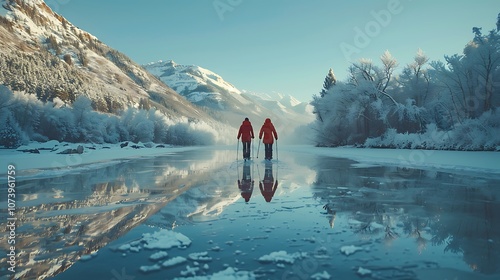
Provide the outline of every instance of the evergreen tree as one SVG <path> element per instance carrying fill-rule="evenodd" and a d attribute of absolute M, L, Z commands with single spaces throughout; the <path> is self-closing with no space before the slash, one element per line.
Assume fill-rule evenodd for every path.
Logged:
<path fill-rule="evenodd" d="M 0 122 L 4 125 L 0 129 L 0 145 L 1 145 L 7 148 L 15 148 L 19 147 L 22 143 L 24 139 L 23 133 L 19 127 L 13 116 L 11 111 L 5 111 L 0 117 Z"/>
<path fill-rule="evenodd" d="M 496 22 L 497 28 L 497 32 L 500 32 L 500 14 L 499 12 L 497 19 L 497 24 Z"/>
<path fill-rule="evenodd" d="M 325 79 L 323 86 L 323 88 L 320 93 L 320 96 L 323 97 L 327 94 L 328 90 L 334 85 L 336 84 L 336 79 L 332 69 L 330 68 L 328 73 Z"/>

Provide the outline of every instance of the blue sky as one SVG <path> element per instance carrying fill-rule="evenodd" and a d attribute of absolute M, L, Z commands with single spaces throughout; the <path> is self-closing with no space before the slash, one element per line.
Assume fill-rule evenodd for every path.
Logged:
<path fill-rule="evenodd" d="M 443 60 L 443 56 L 462 52 L 463 47 L 473 37 L 472 26 L 482 27 L 484 32 L 494 29 L 500 6 L 498 0 L 467 1 L 457 0 L 376 0 L 372 1 L 352 0 L 347 1 L 321 0 L 205 0 L 150 0 L 146 1 L 128 0 L 45 0 L 51 8 L 77 26 L 98 37 L 101 41 L 127 55 L 140 64 L 171 59 L 180 64 L 198 65 L 213 71 L 240 89 L 263 93 L 279 92 L 292 95 L 302 101 L 308 101 L 321 90 L 323 81 L 331 66 L 339 80 L 346 79 L 348 66 L 360 58 L 370 58 L 376 63 L 386 49 L 399 61 L 399 71 L 412 60 L 419 47 L 433 60 Z"/>

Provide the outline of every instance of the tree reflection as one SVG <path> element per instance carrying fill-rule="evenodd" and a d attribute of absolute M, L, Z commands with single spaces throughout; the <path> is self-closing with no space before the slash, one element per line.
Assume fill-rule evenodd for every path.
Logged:
<path fill-rule="evenodd" d="M 482 178 L 477 175 L 453 174 L 443 172 L 403 169 L 395 167 L 379 167 L 353 168 L 351 160 L 332 158 L 320 158 L 316 166 L 317 174 L 314 185 L 314 196 L 324 204 L 328 215 L 341 214 L 350 216 L 349 225 L 354 233 L 380 236 L 386 243 L 401 237 L 414 238 L 416 250 L 419 254 L 430 245 L 445 245 L 444 252 L 463 254 L 464 261 L 475 271 L 486 274 L 499 273 L 500 254 L 498 238 L 500 234 L 499 218 L 493 213 L 500 213 L 500 191 L 497 187 L 500 183 L 499 178 Z"/>

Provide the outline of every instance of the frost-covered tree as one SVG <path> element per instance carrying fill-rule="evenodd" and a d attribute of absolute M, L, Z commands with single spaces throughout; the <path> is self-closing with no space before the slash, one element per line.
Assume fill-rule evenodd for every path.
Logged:
<path fill-rule="evenodd" d="M 321 91 L 319 96 L 315 95 L 313 96 L 313 100 L 310 104 L 315 108 L 313 113 L 316 115 L 316 119 L 320 122 L 323 122 L 322 111 L 323 110 L 319 108 L 323 106 L 323 98 L 331 91 L 332 91 L 333 86 L 335 86 L 337 82 L 336 78 L 333 72 L 332 68 L 330 68 L 328 73 L 324 80 L 323 87 Z"/>
<path fill-rule="evenodd" d="M 389 86 L 392 81 L 393 75 L 393 73 L 398 64 L 397 60 L 392 56 L 388 50 L 386 50 L 382 56 L 381 55 L 380 59 L 383 65 L 383 75 L 380 79 L 378 87 L 379 91 L 385 94 Z"/>
<path fill-rule="evenodd" d="M 39 100 L 32 94 L 27 94 L 20 92 L 13 92 L 5 86 L 0 86 L 0 146 L 15 147 L 29 140 L 42 141 L 53 140 L 73 142 L 112 143 L 123 141 L 167 143 L 186 145 L 194 145 L 213 144 L 218 132 L 205 123 L 193 121 L 186 118 L 170 118 L 160 111 L 153 108 L 146 110 L 130 108 L 117 115 L 98 112 L 94 110 L 92 101 L 84 95 L 79 95 L 71 106 L 58 98 L 54 98 L 54 102 L 43 102 Z"/>
<path fill-rule="evenodd" d="M 467 118 L 474 118 L 491 109 L 500 105 L 500 85 L 499 81 L 500 73 L 500 35 L 497 31 L 492 31 L 487 35 L 483 35 L 476 30 L 475 38 L 468 43 L 464 49 L 463 54 L 459 55 L 445 56 L 446 65 L 436 63 L 432 64 L 439 75 L 439 80 L 441 84 L 451 96 L 453 109 L 457 117 L 460 121 Z"/>
<path fill-rule="evenodd" d="M 9 148 L 17 148 L 26 141 L 26 137 L 15 120 L 10 110 L 2 110 L 0 113 L 0 122 L 2 125 L 0 128 L 0 145 Z"/>
<path fill-rule="evenodd" d="M 413 99 L 407 98 L 400 98 L 400 103 L 396 100 L 401 93 L 401 87 L 397 82 L 395 72 L 398 62 L 387 50 L 380 58 L 381 66 L 377 66 L 370 59 L 363 59 L 349 66 L 349 77 L 346 83 L 339 82 L 330 90 L 331 94 L 327 94 L 322 97 L 315 97 L 312 103 L 317 119 L 316 128 L 318 132 L 318 145 L 361 145 L 369 138 L 378 137 L 384 134 L 388 128 L 395 128 L 397 132 L 408 133 L 422 130 L 425 123 L 424 118 L 425 110 L 419 107 Z M 426 59 L 422 59 L 422 55 L 417 55 L 415 71 L 419 72 L 417 76 L 421 76 L 419 67 L 425 63 Z"/>
<path fill-rule="evenodd" d="M 414 61 L 405 66 L 398 80 L 404 94 L 404 98 L 410 98 L 414 99 L 417 106 L 420 106 L 424 105 L 428 98 L 431 90 L 431 83 L 430 78 L 428 73 L 428 69 L 424 68 L 429 60 L 428 56 L 419 48 L 414 58 Z"/>
<path fill-rule="evenodd" d="M 122 124 L 128 132 L 130 139 L 134 142 L 149 142 L 153 141 L 154 135 L 154 122 L 148 118 L 148 111 L 142 110 L 138 110 L 134 108 L 129 108 L 125 110 L 122 116 Z"/>

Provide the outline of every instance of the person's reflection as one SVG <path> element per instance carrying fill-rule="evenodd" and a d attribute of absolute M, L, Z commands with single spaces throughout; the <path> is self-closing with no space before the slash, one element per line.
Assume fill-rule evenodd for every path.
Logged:
<path fill-rule="evenodd" d="M 240 190 L 241 194 L 241 195 L 245 200 L 245 202 L 249 202 L 251 196 L 253 191 L 254 182 L 251 177 L 250 170 L 250 165 L 246 163 L 243 167 L 243 175 L 241 180 L 242 181 L 238 180 L 238 186 Z"/>
<path fill-rule="evenodd" d="M 272 163 L 267 163 L 266 161 L 265 170 L 263 181 L 259 182 L 259 186 L 260 190 L 266 201 L 266 202 L 270 202 L 272 199 L 274 195 L 278 185 L 278 180 L 274 180 L 273 173 L 273 167 Z"/>

